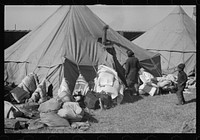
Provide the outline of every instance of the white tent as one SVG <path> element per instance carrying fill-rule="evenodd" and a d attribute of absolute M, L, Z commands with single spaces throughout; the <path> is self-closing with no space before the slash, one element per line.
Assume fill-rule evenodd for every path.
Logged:
<path fill-rule="evenodd" d="M 196 24 L 194 20 L 188 16 L 180 6 L 177 6 L 170 14 L 153 27 L 149 30 L 144 33 L 144 34 L 132 41 L 135 44 L 145 49 L 149 50 L 153 52 L 157 52 L 161 54 L 161 68 L 164 74 L 165 73 L 169 73 L 174 72 L 175 69 L 178 64 L 183 63 L 186 65 L 185 70 L 186 73 L 189 74 L 193 71 L 196 66 Z"/>
<path fill-rule="evenodd" d="M 110 27 L 107 32 L 107 39 L 111 41 L 116 52 L 116 58 L 109 54 L 104 45 L 97 41 L 103 36 L 103 28 L 106 24 L 100 19 L 86 6 L 61 6 L 41 24 L 18 41 L 4 51 L 4 81 L 11 82 L 14 82 L 17 86 L 26 75 L 32 72 L 36 73 L 41 82 L 45 77 L 53 86 L 53 91 L 57 91 L 64 76 L 69 83 L 69 85 L 71 92 L 73 89 L 80 72 L 83 75 L 87 82 L 94 79 L 96 75 L 96 70 L 99 65 L 103 64 L 113 68 L 117 71 L 120 78 L 125 81 L 123 70 L 121 65 L 127 60 L 126 50 L 130 50 L 134 51 L 136 56 L 139 59 L 142 66 L 156 75 L 160 75 L 161 71 L 160 64 L 160 56 L 158 53 L 154 53 L 147 51 L 132 43 L 112 29 Z"/>

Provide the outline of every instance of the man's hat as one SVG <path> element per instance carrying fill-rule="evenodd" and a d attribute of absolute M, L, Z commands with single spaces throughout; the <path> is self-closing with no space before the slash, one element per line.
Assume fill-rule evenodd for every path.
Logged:
<path fill-rule="evenodd" d="M 182 63 L 178 65 L 178 68 L 183 69 L 185 68 L 185 64 Z"/>

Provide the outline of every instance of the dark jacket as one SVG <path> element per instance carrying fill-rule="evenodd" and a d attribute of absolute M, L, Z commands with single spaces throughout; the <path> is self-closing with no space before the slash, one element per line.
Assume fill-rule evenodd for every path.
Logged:
<path fill-rule="evenodd" d="M 138 81 L 138 72 L 140 68 L 139 60 L 134 56 L 132 56 L 128 58 L 125 65 L 126 70 L 125 71 L 126 79 L 131 81 L 135 83 L 139 82 Z"/>
<path fill-rule="evenodd" d="M 185 72 L 183 71 L 179 71 L 178 76 L 178 81 L 177 79 L 178 87 L 185 86 L 187 81 L 187 76 Z"/>

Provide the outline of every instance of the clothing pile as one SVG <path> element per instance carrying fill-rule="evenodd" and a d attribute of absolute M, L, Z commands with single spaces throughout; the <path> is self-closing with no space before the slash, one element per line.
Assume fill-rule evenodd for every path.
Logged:
<path fill-rule="evenodd" d="M 45 79 L 40 83 L 38 82 L 38 78 L 36 74 L 32 73 L 31 73 L 25 77 L 19 85 L 12 90 L 10 92 L 14 98 L 17 102 L 17 103 L 34 102 L 40 104 L 48 100 L 48 96 L 47 94 L 48 86 L 51 84 Z"/>
<path fill-rule="evenodd" d="M 158 77 L 156 78 L 158 82 L 157 84 L 160 88 L 160 90 L 161 88 L 163 92 L 167 91 L 167 93 L 171 92 L 169 93 L 175 93 L 177 90 L 177 79 L 178 79 L 176 75 L 172 74 L 167 74 L 169 75 L 163 75 L 162 77 Z"/>
<path fill-rule="evenodd" d="M 81 122 L 82 119 L 84 115 L 84 111 L 80 106 L 78 102 L 75 102 L 71 93 L 68 86 L 68 82 L 63 77 L 60 87 L 54 97 L 46 98 L 47 97 L 46 84 L 46 79 L 41 82 L 40 84 L 36 84 L 34 80 L 28 75 L 30 77 L 26 77 L 25 83 L 24 80 L 21 87 L 17 86 L 17 88 L 19 88 L 23 90 L 23 92 L 17 90 L 17 93 L 15 90 L 11 90 L 12 95 L 13 95 L 17 102 L 17 104 L 15 105 L 7 101 L 4 101 L 4 114 L 5 114 L 4 118 L 7 119 L 17 119 L 20 117 L 25 123 L 28 129 L 37 129 L 48 126 L 53 127 L 70 127 L 74 127 L 74 122 Z M 88 124 L 86 125 L 82 125 L 86 122 L 82 122 L 78 128 L 85 130 L 87 131 L 86 126 L 89 128 Z M 32 112 L 37 112 L 37 115 L 36 115 Z M 31 75 L 32 77 L 37 75 Z M 41 103 L 39 101 L 42 99 Z M 73 123 L 73 126 L 70 125 Z M 25 94 L 26 96 L 22 95 Z M 26 79 L 29 78 L 28 80 Z M 17 96 L 20 95 L 22 96 Z"/>
<path fill-rule="evenodd" d="M 173 84 L 171 83 L 176 83 L 177 81 L 177 76 L 173 74 L 170 74 L 166 75 L 161 76 L 163 77 L 158 77 L 156 78 L 158 82 L 158 86 L 162 88 L 166 88 L 171 85 Z"/>
<path fill-rule="evenodd" d="M 161 77 L 155 77 L 149 73 L 145 71 L 139 76 L 141 80 L 143 83 L 144 84 L 140 85 L 139 89 L 140 94 L 145 93 L 147 93 L 151 95 L 152 96 L 153 96 L 160 93 L 161 92 L 167 91 L 168 92 L 175 92 L 177 88 L 176 82 L 177 80 L 177 76 L 172 74 L 164 75 Z"/>
<path fill-rule="evenodd" d="M 196 89 L 196 77 L 188 77 L 188 79 L 186 83 L 186 86 L 183 92 L 184 93 L 190 94 L 194 92 L 191 92 Z"/>
<path fill-rule="evenodd" d="M 103 91 L 111 96 L 112 100 L 119 98 L 118 100 L 119 104 L 121 102 L 123 98 L 123 94 L 125 87 L 121 80 L 118 76 L 117 72 L 113 69 L 104 65 L 99 65 L 98 68 L 97 76 L 94 81 L 95 82 L 94 91 L 100 93 Z"/>
<path fill-rule="evenodd" d="M 186 83 L 186 88 L 196 88 L 196 77 L 188 77 L 188 79 Z"/>
<path fill-rule="evenodd" d="M 155 84 L 155 81 L 153 81 L 154 78 L 155 77 L 148 72 L 144 71 L 143 70 L 142 74 L 139 75 L 139 77 L 142 82 L 142 83 L 139 87 L 139 93 L 142 94 L 147 93 L 152 96 L 156 95 L 156 94 L 158 91 L 158 87 L 157 84 L 156 86 L 157 80 Z"/>

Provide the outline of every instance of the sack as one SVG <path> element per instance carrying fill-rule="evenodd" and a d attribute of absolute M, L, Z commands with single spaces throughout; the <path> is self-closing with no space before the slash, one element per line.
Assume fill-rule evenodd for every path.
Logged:
<path fill-rule="evenodd" d="M 18 108 L 9 102 L 5 101 L 4 102 L 4 118 L 14 119 L 14 118 L 22 116 L 23 114 Z"/>
<path fill-rule="evenodd" d="M 59 116 L 56 112 L 52 111 L 50 112 L 44 113 L 40 113 L 40 117 L 41 121 L 40 122 L 44 123 L 49 126 L 60 127 L 66 127 L 70 126 L 70 125 L 67 119 L 65 119 Z"/>
<path fill-rule="evenodd" d="M 45 102 L 41 104 L 40 105 L 38 109 L 38 111 L 42 112 L 57 111 L 61 108 L 62 103 L 55 99 L 56 98 L 52 98 L 50 99 Z"/>
<path fill-rule="evenodd" d="M 59 110 L 57 114 L 62 117 L 71 121 L 72 122 L 82 121 L 80 120 L 83 118 L 84 112 L 77 102 L 67 102 L 63 104 L 63 108 Z"/>
<path fill-rule="evenodd" d="M 93 91 L 88 91 L 86 95 L 85 94 L 84 102 L 85 106 L 90 109 L 95 109 L 100 108 L 99 103 L 99 101 L 100 95 Z"/>
<path fill-rule="evenodd" d="M 14 88 L 14 89 L 10 91 L 13 97 L 18 103 L 22 103 L 23 102 L 30 97 L 30 94 L 26 91 L 23 89 L 19 87 L 18 87 Z"/>

